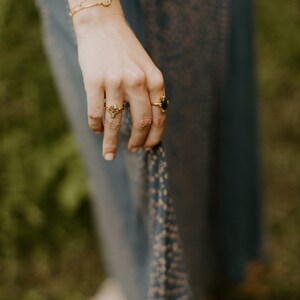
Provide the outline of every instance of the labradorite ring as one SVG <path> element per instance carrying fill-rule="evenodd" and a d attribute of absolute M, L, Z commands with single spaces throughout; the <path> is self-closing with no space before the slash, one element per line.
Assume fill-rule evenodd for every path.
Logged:
<path fill-rule="evenodd" d="M 160 98 L 158 102 L 150 102 L 152 106 L 158 106 L 160 109 L 162 113 L 166 113 L 167 110 L 170 103 L 170 101 L 166 99 L 166 97 L 164 93 Z"/>

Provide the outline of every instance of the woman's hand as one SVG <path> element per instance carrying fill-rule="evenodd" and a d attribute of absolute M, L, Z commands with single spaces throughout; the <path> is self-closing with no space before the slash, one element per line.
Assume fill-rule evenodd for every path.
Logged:
<path fill-rule="evenodd" d="M 128 149 L 133 152 L 137 151 L 141 146 L 149 150 L 160 141 L 164 130 L 166 117 L 157 106 L 151 106 L 150 101 L 157 103 L 164 92 L 164 83 L 162 74 L 154 64 L 128 25 L 121 10 L 116 10 L 110 13 L 104 8 L 98 10 L 93 8 L 80 11 L 74 17 L 74 23 L 77 40 L 79 60 L 83 76 L 85 89 L 87 94 L 88 120 L 90 128 L 98 134 L 104 131 L 103 148 L 103 155 L 106 160 L 111 160 L 115 158 L 117 149 L 118 135 L 122 120 L 122 113 L 116 114 L 114 118 L 104 107 L 105 100 L 107 107 L 114 105 L 122 108 L 125 101 L 129 102 L 132 119 L 132 130 L 128 145 Z"/>

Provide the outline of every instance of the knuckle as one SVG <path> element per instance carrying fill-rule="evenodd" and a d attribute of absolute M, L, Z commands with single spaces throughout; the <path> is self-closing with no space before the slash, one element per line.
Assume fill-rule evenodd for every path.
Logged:
<path fill-rule="evenodd" d="M 160 139 L 152 139 L 148 141 L 147 141 L 144 146 L 144 148 L 152 148 L 156 146 L 156 145 L 160 143 Z"/>
<path fill-rule="evenodd" d="M 101 114 L 89 113 L 88 116 L 88 123 L 90 128 L 94 131 L 98 131 L 102 129 L 102 119 Z"/>
<path fill-rule="evenodd" d="M 139 147 L 143 146 L 143 142 L 145 141 L 140 138 L 135 138 L 135 139 L 131 141 L 131 146 L 135 148 L 139 148 Z"/>
<path fill-rule="evenodd" d="M 84 85 L 87 92 L 95 90 L 99 88 L 102 84 L 102 80 L 101 76 L 91 75 L 85 75 L 84 78 Z"/>
<path fill-rule="evenodd" d="M 135 87 L 144 86 L 146 82 L 146 78 L 145 74 L 141 70 L 135 69 L 130 69 L 132 70 L 128 70 L 125 76 L 127 85 L 130 86 Z"/>
<path fill-rule="evenodd" d="M 152 70 L 151 78 L 152 84 L 152 89 L 159 90 L 163 89 L 164 87 L 164 79 L 162 74 L 160 70 L 156 68 L 153 72 Z"/>
<path fill-rule="evenodd" d="M 90 112 L 88 115 L 88 117 L 89 121 L 90 121 L 94 123 L 100 123 L 102 121 L 102 117 L 100 113 L 98 113 Z"/>
<path fill-rule="evenodd" d="M 115 87 L 120 87 L 122 83 L 122 77 L 120 73 L 115 72 L 111 72 L 106 75 L 105 81 L 107 85 Z"/>
<path fill-rule="evenodd" d="M 152 123 L 152 122 L 151 118 L 144 118 L 142 119 L 138 121 L 137 120 L 136 127 L 139 129 L 146 129 L 150 127 Z"/>
<path fill-rule="evenodd" d="M 115 151 L 117 146 L 116 142 L 110 139 L 106 139 L 104 143 L 103 144 L 103 148 L 105 151 L 106 152 L 113 152 Z"/>
<path fill-rule="evenodd" d="M 110 119 L 106 118 L 105 120 L 105 124 L 109 129 L 114 130 L 119 130 L 121 126 L 121 121 L 116 119 Z"/>
<path fill-rule="evenodd" d="M 157 118 L 153 120 L 153 125 L 158 128 L 161 128 L 165 127 L 166 121 L 166 117 L 164 116 Z"/>
<path fill-rule="evenodd" d="M 97 131 L 102 131 L 102 127 L 101 124 L 99 124 L 89 123 L 89 126 L 91 130 L 95 131 L 99 132 Z"/>

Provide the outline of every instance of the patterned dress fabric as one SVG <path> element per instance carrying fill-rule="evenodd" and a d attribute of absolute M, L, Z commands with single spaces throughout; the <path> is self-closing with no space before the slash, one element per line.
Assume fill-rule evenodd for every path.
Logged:
<path fill-rule="evenodd" d="M 208 0 L 170 1 L 150 1 L 144 1 L 142 7 L 146 22 L 146 46 L 152 57 L 161 69 L 165 77 L 166 83 L 166 93 L 172 101 L 168 114 L 167 128 L 164 140 L 170 172 L 171 188 L 174 198 L 175 209 L 178 213 L 178 222 L 191 284 L 198 300 L 202 296 L 203 290 L 213 283 L 220 269 L 217 220 L 218 198 L 216 186 L 217 182 L 218 148 L 217 142 L 219 101 L 223 93 L 225 69 L 224 62 L 227 52 L 227 45 L 229 20 L 228 1 Z"/>
<path fill-rule="evenodd" d="M 178 226 L 172 200 L 169 189 L 167 165 L 163 148 L 160 144 L 159 146 L 155 148 L 147 155 L 146 164 L 148 171 L 150 208 L 149 209 L 149 218 L 151 223 L 150 228 L 150 237 L 152 241 L 150 261 L 151 265 L 149 274 L 150 277 L 148 295 L 148 299 L 154 300 L 173 299 L 190 299 L 191 293 L 189 285 L 189 280 L 183 260 L 183 254 L 179 235 Z"/>
<path fill-rule="evenodd" d="M 126 148 L 131 124 L 128 109 L 124 113 L 117 159 L 110 163 L 102 159 L 100 153 L 102 138 L 94 135 L 88 128 L 86 117 L 86 99 L 76 52 L 76 43 L 64 0 L 37 0 L 43 22 L 45 46 L 65 111 L 75 136 L 87 170 L 92 197 L 92 204 L 95 223 L 102 241 L 103 254 L 108 274 L 118 279 L 128 300 L 199 300 L 205 298 L 211 288 L 221 279 L 239 280 L 242 276 L 245 265 L 249 259 L 258 255 L 260 242 L 259 229 L 259 193 L 257 175 L 254 80 L 252 64 L 251 25 L 251 7 L 250 0 L 232 3 L 227 0 L 123 0 L 123 7 L 128 21 L 138 37 L 164 74 L 167 94 L 172 103 L 168 112 L 168 125 L 163 143 L 148 152 L 129 153 Z M 240 76 L 246 69 L 248 73 L 247 79 Z M 238 132 L 233 124 L 239 124 Z M 244 116 L 240 120 L 235 115 Z"/>
<path fill-rule="evenodd" d="M 183 253 L 180 240 L 178 226 L 169 187 L 169 176 L 167 168 L 167 163 L 162 142 L 150 151 L 140 151 L 140 160 L 144 162 L 141 166 L 141 172 L 148 190 L 148 205 L 144 209 L 144 217 L 149 226 L 148 231 L 150 243 L 149 246 L 149 269 L 147 300 L 162 300 L 166 299 L 173 300 L 177 299 L 184 300 L 190 299 L 191 293 L 188 276 L 183 259 Z M 123 115 L 123 129 L 129 137 L 131 130 L 131 120 L 128 108 Z"/>

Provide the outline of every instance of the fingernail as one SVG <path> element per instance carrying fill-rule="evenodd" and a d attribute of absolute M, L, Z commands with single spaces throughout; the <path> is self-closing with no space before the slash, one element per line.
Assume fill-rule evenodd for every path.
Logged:
<path fill-rule="evenodd" d="M 107 155 L 106 153 L 104 157 L 105 159 L 105 160 L 109 161 L 113 160 L 115 155 L 113 154 L 115 153 L 107 153 Z"/>
<path fill-rule="evenodd" d="M 131 147 L 131 152 L 137 152 L 139 148 L 137 147 L 133 147 L 132 149 Z"/>
<path fill-rule="evenodd" d="M 97 135 L 101 135 L 102 131 L 95 131 L 96 136 Z"/>
<path fill-rule="evenodd" d="M 151 151 L 153 149 L 151 147 L 147 147 L 146 149 L 145 147 L 145 151 Z"/>

